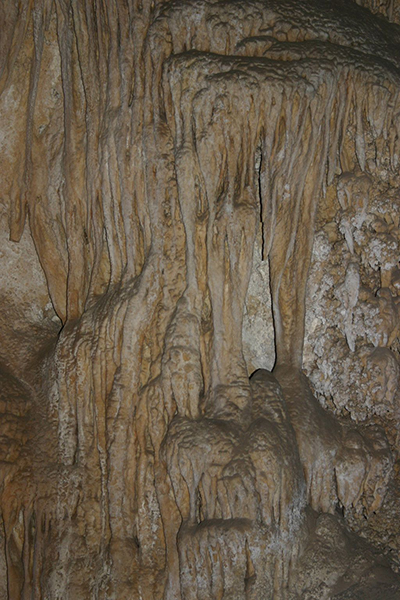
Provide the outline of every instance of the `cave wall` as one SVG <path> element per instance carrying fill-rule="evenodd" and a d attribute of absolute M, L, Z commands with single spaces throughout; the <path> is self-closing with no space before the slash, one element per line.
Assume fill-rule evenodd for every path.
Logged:
<path fill-rule="evenodd" d="M 398 3 L 335 1 L 164 2 L 29 0 L 0 6 L 1 287 L 0 562 L 0 598 L 98 599 L 314 599 L 372 597 L 375 592 L 394 599 L 400 592 L 396 570 L 400 564 L 398 452 L 399 368 L 400 36 Z"/>

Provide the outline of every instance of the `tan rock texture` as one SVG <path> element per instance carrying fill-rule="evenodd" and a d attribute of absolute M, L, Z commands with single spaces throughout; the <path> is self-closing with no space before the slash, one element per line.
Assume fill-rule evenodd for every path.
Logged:
<path fill-rule="evenodd" d="M 172 0 L 166 3 L 143 0 L 4 0 L 0 6 L 0 260 L 0 600 L 395 600 L 400 598 L 400 466 L 400 325 L 400 3 L 396 0 L 369 1 L 335 0 Z"/>

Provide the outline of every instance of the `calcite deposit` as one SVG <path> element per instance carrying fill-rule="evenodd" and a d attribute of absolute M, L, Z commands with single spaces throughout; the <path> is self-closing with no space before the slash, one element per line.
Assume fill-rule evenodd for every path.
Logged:
<path fill-rule="evenodd" d="M 0 600 L 395 600 L 400 598 L 400 251 L 400 0 L 104 0 L 4 0 L 0 6 L 0 413 Z"/>

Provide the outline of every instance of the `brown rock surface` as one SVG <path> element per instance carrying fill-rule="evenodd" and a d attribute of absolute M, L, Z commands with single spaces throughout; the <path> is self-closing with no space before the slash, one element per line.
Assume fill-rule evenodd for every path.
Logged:
<path fill-rule="evenodd" d="M 4 0 L 0 7 L 0 282 L 0 600 L 36 599 L 51 600 L 249 600 L 396 599 L 400 597 L 399 478 L 400 410 L 400 250 L 400 7 L 399 1 L 306 0 L 192 0 L 161 2 L 125 0 Z"/>

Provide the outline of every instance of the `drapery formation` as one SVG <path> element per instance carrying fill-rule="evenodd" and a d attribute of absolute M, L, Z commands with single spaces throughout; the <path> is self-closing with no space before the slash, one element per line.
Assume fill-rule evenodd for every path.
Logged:
<path fill-rule="evenodd" d="M 5 37 L 1 47 L 1 108 L 7 117 L 2 192 L 9 206 L 11 239 L 19 241 L 27 219 L 55 311 L 64 325 L 47 362 L 39 399 L 45 416 L 35 416 L 37 432 L 17 461 L 4 464 L 2 506 L 9 597 L 200 598 L 212 597 L 286 598 L 291 584 L 290 573 L 306 538 L 305 512 L 307 503 L 315 510 L 334 514 L 337 504 L 370 512 L 378 508 L 391 473 L 392 455 L 381 431 L 358 432 L 331 419 L 320 409 L 301 375 L 306 291 L 317 206 L 342 173 L 359 169 L 373 177 L 383 168 L 396 176 L 400 152 L 400 75 L 398 26 L 377 19 L 351 2 L 177 2 L 154 5 L 147 2 L 34 0 L 2 7 Z M 258 225 L 262 222 L 263 256 L 269 260 L 277 359 L 276 377 L 261 371 L 250 379 L 242 352 L 242 319 Z M 48 421 L 46 435 L 41 429 L 41 417 Z M 363 465 L 351 474 L 349 464 Z"/>

